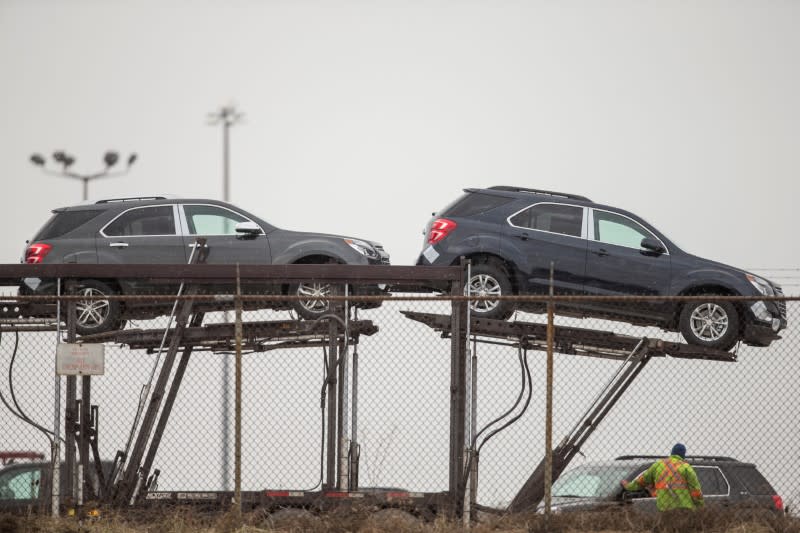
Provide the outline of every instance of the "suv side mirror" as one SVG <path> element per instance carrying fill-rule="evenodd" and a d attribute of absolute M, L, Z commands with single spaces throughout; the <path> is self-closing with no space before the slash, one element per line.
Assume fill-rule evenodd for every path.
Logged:
<path fill-rule="evenodd" d="M 251 236 L 257 235 L 262 233 L 261 229 L 258 225 L 251 221 L 243 221 L 245 222 L 240 222 L 235 225 L 235 229 L 236 233 L 245 235 L 246 236 L 253 235 Z"/>
<path fill-rule="evenodd" d="M 622 500 L 625 501 L 649 497 L 651 495 L 645 490 L 641 490 L 637 491 L 622 491 Z"/>
<path fill-rule="evenodd" d="M 662 244 L 658 241 L 650 237 L 644 237 L 640 244 L 641 248 L 656 253 L 660 254 L 665 252 L 666 250 Z"/>

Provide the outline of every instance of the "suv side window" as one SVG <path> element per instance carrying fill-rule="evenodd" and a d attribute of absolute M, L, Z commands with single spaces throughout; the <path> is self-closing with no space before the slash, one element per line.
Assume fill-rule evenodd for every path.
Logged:
<path fill-rule="evenodd" d="M 607 211 L 593 209 L 594 227 L 594 240 L 604 243 L 640 249 L 642 239 L 646 237 L 654 239 L 660 242 L 653 234 L 636 222 L 624 216 Z"/>
<path fill-rule="evenodd" d="M 176 235 L 174 214 L 172 205 L 160 205 L 147 207 L 130 209 L 119 216 L 102 230 L 105 235 L 110 237 Z"/>
<path fill-rule="evenodd" d="M 756 495 L 774 495 L 775 491 L 769 483 L 754 466 L 746 465 L 732 465 L 729 468 L 733 473 L 742 483 L 751 494 Z"/>
<path fill-rule="evenodd" d="M 77 210 L 75 211 L 65 211 L 55 213 L 51 218 L 34 238 L 34 240 L 46 240 L 60 237 L 76 229 L 104 212 L 104 210 Z"/>
<path fill-rule="evenodd" d="M 23 500 L 33 500 L 38 498 L 40 485 L 41 470 L 37 468 L 20 470 L 13 470 L 0 476 L 0 499 Z"/>
<path fill-rule="evenodd" d="M 441 212 L 441 216 L 462 217 L 474 216 L 500 206 L 512 202 L 513 198 L 475 192 L 464 194 L 454 202 L 444 208 Z"/>
<path fill-rule="evenodd" d="M 729 495 L 729 489 L 728 483 L 721 471 L 716 467 L 695 466 L 694 469 L 697 475 L 702 491 L 705 496 L 724 495 Z"/>
<path fill-rule="evenodd" d="M 509 222 L 514 226 L 555 233 L 576 237 L 581 237 L 583 216 L 583 208 L 575 206 L 561 204 L 541 203 L 529 207 L 509 218 Z"/>
<path fill-rule="evenodd" d="M 232 211 L 217 206 L 209 205 L 184 205 L 183 207 L 190 235 L 232 235 L 236 234 L 235 227 L 237 223 L 248 221 L 246 218 Z"/>

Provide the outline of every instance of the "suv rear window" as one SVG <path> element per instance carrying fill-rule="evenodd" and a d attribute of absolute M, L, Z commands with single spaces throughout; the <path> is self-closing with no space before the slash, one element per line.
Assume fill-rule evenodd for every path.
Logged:
<path fill-rule="evenodd" d="M 56 212 L 48 221 L 34 238 L 34 240 L 45 240 L 60 237 L 76 229 L 94 218 L 105 211 L 103 210 L 78 210 L 74 211 L 68 211 Z"/>
<path fill-rule="evenodd" d="M 742 483 L 751 494 L 756 495 L 772 495 L 776 493 L 767 480 L 761 474 L 754 466 L 739 465 L 741 466 L 731 466 L 730 469 L 734 474 Z"/>
<path fill-rule="evenodd" d="M 475 192 L 477 193 L 467 193 L 443 209 L 439 216 L 461 217 L 471 216 L 483 213 L 489 210 L 513 201 L 511 198 Z"/>

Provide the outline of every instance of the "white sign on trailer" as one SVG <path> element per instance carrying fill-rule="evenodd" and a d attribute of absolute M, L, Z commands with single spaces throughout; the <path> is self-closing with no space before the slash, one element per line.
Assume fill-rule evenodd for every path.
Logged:
<path fill-rule="evenodd" d="M 60 343 L 57 345 L 56 360 L 56 373 L 59 375 L 104 375 L 104 344 L 76 343 Z"/>

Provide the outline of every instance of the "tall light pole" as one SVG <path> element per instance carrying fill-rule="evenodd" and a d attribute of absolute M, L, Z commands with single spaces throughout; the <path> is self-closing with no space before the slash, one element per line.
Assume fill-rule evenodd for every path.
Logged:
<path fill-rule="evenodd" d="M 232 104 L 220 108 L 216 112 L 208 113 L 208 125 L 222 125 L 223 137 L 223 201 L 229 202 L 230 180 L 230 153 L 229 132 L 230 128 L 241 120 L 244 115 Z M 222 480 L 223 490 L 228 490 L 230 484 L 229 473 L 230 468 L 229 463 L 230 450 L 229 419 L 230 403 L 229 399 L 230 361 L 229 354 L 223 354 L 222 385 Z M 229 314 L 226 310 L 224 314 L 224 321 L 229 323 Z"/>
<path fill-rule="evenodd" d="M 229 152 L 230 148 L 229 143 L 229 133 L 230 127 L 236 124 L 243 118 L 244 114 L 237 111 L 234 105 L 228 105 L 220 108 L 219 110 L 208 115 L 208 124 L 213 125 L 221 124 L 223 131 L 223 201 L 230 202 L 229 191 L 229 176 L 230 172 L 229 165 Z"/>
<path fill-rule="evenodd" d="M 104 170 L 89 174 L 79 174 L 69 170 L 76 160 L 73 156 L 63 151 L 55 151 L 52 155 L 52 160 L 57 164 L 61 165 L 61 170 L 52 170 L 46 167 L 47 162 L 44 156 L 38 153 L 31 155 L 30 159 L 31 163 L 41 168 L 44 172 L 49 174 L 72 178 L 81 180 L 83 185 L 82 198 L 85 202 L 88 198 L 88 185 L 91 180 L 106 177 L 119 176 L 127 173 L 137 158 L 137 153 L 131 153 L 128 157 L 125 169 L 111 173 L 111 168 L 116 165 L 119 159 L 119 154 L 115 151 L 110 150 L 105 152 L 103 158 L 103 162 L 105 166 Z"/>

